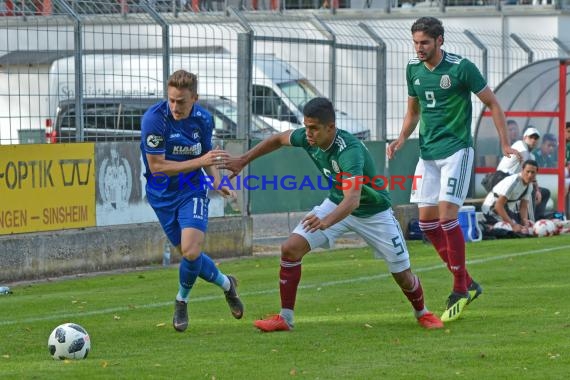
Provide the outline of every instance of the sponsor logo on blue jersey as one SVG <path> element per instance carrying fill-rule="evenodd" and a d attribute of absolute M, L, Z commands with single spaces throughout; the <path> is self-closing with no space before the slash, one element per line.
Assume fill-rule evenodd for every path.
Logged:
<path fill-rule="evenodd" d="M 173 146 L 172 153 L 172 154 L 177 155 L 200 155 L 202 151 L 202 147 L 201 143 L 198 143 L 191 146 Z"/>
<path fill-rule="evenodd" d="M 157 148 L 163 140 L 163 137 L 159 135 L 148 135 L 146 141 L 147 146 L 151 148 Z"/>

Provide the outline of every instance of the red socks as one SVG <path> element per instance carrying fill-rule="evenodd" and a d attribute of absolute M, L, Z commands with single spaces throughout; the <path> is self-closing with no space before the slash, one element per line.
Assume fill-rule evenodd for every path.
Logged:
<path fill-rule="evenodd" d="M 285 309 L 289 309 L 294 310 L 298 285 L 301 277 L 301 261 L 288 261 L 282 258 L 281 263 L 281 267 L 279 275 L 280 279 L 280 285 L 281 307 Z"/>
<path fill-rule="evenodd" d="M 420 282 L 418 277 L 414 275 L 414 283 L 411 289 L 407 290 L 405 289 L 401 289 L 410 302 L 416 311 L 420 311 L 424 310 L 424 301 L 423 290 Z"/>
<path fill-rule="evenodd" d="M 441 221 L 441 227 L 443 230 L 447 240 L 448 266 L 454 276 L 454 283 L 453 288 L 454 292 L 465 294 L 467 290 L 465 260 L 465 242 L 462 230 L 457 219 L 446 221 Z"/>
<path fill-rule="evenodd" d="M 445 262 L 449 269 L 447 249 L 447 240 L 442 229 L 438 219 L 429 220 L 419 221 L 419 225 L 422 232 L 424 232 L 429 240 L 434 246 L 441 259 Z"/>
<path fill-rule="evenodd" d="M 448 268 L 454 277 L 453 291 L 462 294 L 467 293 L 467 286 L 473 281 L 466 270 L 465 261 L 465 240 L 461 228 L 457 219 L 439 222 L 436 218 L 435 220 L 426 220 L 420 221 L 420 228 L 425 233 L 436 249 L 440 257 L 446 264 Z"/>

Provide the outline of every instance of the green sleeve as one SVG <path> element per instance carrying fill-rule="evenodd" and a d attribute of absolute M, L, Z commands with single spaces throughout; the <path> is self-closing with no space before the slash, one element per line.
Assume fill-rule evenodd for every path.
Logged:
<path fill-rule="evenodd" d="M 412 82 L 412 66 L 408 63 L 406 70 L 406 77 L 408 93 L 408 96 L 413 97 L 417 97 L 417 92 L 416 94 L 415 89 Z"/>
<path fill-rule="evenodd" d="M 354 176 L 359 176 L 363 175 L 364 162 L 365 160 L 363 150 L 358 148 L 358 146 L 354 146 L 348 148 L 342 152 L 339 156 L 339 165 L 342 171 L 346 173 L 350 173 L 350 175 L 344 177 L 346 178 Z"/>
<path fill-rule="evenodd" d="M 304 128 L 298 128 L 294 130 L 293 131 L 290 136 L 290 142 L 292 146 L 299 147 L 306 147 L 308 144 L 306 138 L 306 134 Z"/>
<path fill-rule="evenodd" d="M 462 64 L 464 65 L 464 69 L 460 71 L 462 72 L 461 79 L 467 86 L 470 91 L 476 94 L 483 90 L 487 86 L 487 82 L 477 67 L 471 61 L 467 59 L 463 59 Z"/>

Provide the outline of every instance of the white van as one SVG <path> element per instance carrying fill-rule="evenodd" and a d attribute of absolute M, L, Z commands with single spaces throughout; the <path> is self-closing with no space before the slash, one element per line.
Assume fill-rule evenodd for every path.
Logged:
<path fill-rule="evenodd" d="M 92 99 L 119 99 L 126 98 L 143 100 L 161 98 L 163 93 L 163 63 L 161 55 L 135 55 L 98 54 L 83 56 L 83 102 L 87 103 Z M 252 112 L 278 131 L 302 127 L 302 108 L 307 101 L 321 95 L 313 85 L 289 64 L 271 55 L 255 55 L 252 76 Z M 238 103 L 237 84 L 238 77 L 237 58 L 228 54 L 171 54 L 170 72 L 181 69 L 196 73 L 199 79 L 198 94 L 203 97 L 223 97 Z M 54 133 L 63 104 L 67 104 L 75 98 L 75 65 L 74 56 L 54 61 L 50 69 L 50 119 L 46 120 L 46 135 L 49 143 Z M 337 114 L 337 126 L 354 134 L 361 139 L 369 139 L 371 132 L 339 110 Z"/>

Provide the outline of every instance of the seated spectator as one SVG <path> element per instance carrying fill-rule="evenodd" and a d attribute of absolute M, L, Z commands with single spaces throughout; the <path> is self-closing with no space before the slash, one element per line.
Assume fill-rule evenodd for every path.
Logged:
<path fill-rule="evenodd" d="M 487 223 L 493 225 L 499 221 L 503 221 L 510 224 L 514 232 L 519 233 L 528 233 L 528 228 L 530 227 L 529 208 L 531 201 L 532 185 L 535 181 L 538 170 L 537 162 L 533 160 L 526 160 L 522 165 L 522 170 L 520 173 L 511 175 L 500 181 L 486 197 L 481 208 Z"/>
<path fill-rule="evenodd" d="M 557 168 L 557 153 L 556 148 L 558 144 L 557 139 L 553 134 L 548 133 L 543 136 L 539 149 L 534 153 L 536 160 L 540 168 Z"/>
<path fill-rule="evenodd" d="M 511 145 L 520 139 L 520 130 L 517 121 L 512 119 L 508 119 L 510 120 L 507 120 L 507 136 Z"/>
<path fill-rule="evenodd" d="M 523 133 L 523 139 L 516 142 L 510 146 L 520 152 L 522 160 L 519 161 L 518 157 L 514 155 L 510 157 L 503 156 L 497 167 L 497 171 L 501 171 L 510 175 L 520 173 L 522 169 L 521 163 L 529 159 L 535 161 L 535 157 L 532 151 L 537 147 L 540 137 L 540 133 L 536 128 L 529 126 Z M 532 204 L 534 205 L 530 208 L 531 220 L 543 219 L 545 213 L 546 205 L 550 197 L 550 191 L 545 188 L 539 187 L 537 182 L 535 180 L 533 191 Z"/>
<path fill-rule="evenodd" d="M 520 172 L 522 168 L 521 163 L 529 159 L 535 160 L 535 155 L 531 152 L 538 146 L 538 142 L 540 138 L 540 133 L 536 128 L 529 126 L 524 132 L 521 140 L 518 140 L 511 144 L 512 148 L 517 150 L 521 155 L 523 161 L 519 161 L 518 157 L 514 155 L 510 157 L 503 156 L 497 167 L 497 170 L 510 174 L 515 174 Z"/>
<path fill-rule="evenodd" d="M 520 134 L 518 124 L 515 120 L 509 119 L 507 122 L 507 136 L 512 147 L 521 153 L 521 161 L 516 156 L 506 157 L 501 155 L 500 161 L 496 171 L 488 174 L 484 177 L 481 183 L 484 188 L 487 192 L 490 192 L 494 186 L 504 178 L 512 174 L 518 173 L 520 170 L 520 163 L 528 159 L 535 159 L 531 152 L 537 144 L 540 134 L 536 128 L 531 127 L 527 128 L 522 140 L 520 140 Z"/>

